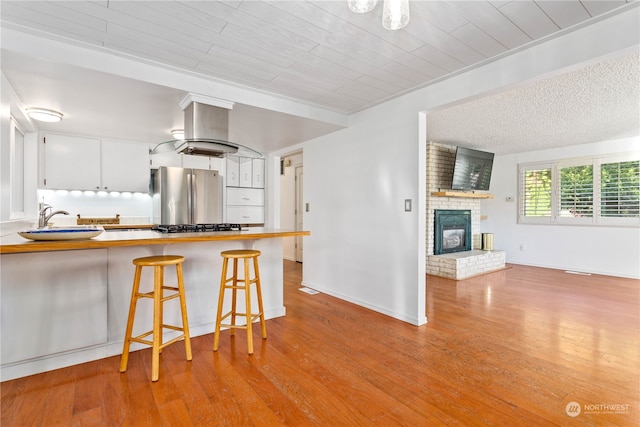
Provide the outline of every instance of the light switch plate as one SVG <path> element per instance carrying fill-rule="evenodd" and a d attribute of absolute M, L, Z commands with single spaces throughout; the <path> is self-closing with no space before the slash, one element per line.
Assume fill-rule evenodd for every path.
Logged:
<path fill-rule="evenodd" d="M 405 199 L 404 204 L 406 213 L 407 212 L 411 212 L 412 208 L 412 199 Z"/>

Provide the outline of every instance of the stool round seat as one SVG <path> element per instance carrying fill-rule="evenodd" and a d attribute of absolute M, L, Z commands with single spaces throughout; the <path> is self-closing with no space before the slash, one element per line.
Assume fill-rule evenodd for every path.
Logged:
<path fill-rule="evenodd" d="M 180 263 L 184 261 L 184 256 L 172 255 L 164 255 L 160 256 L 152 256 L 137 258 L 132 261 L 134 265 L 147 266 L 160 266 L 175 265 Z"/>
<path fill-rule="evenodd" d="M 192 360 L 192 355 L 187 315 L 182 266 L 185 256 L 175 255 L 163 255 L 137 258 L 132 261 L 136 267 L 132 289 L 132 293 L 120 367 L 120 372 L 125 372 L 128 364 L 129 351 L 131 342 L 141 343 L 152 347 L 152 371 L 151 380 L 156 382 L 159 378 L 159 357 L 163 348 L 179 340 L 185 340 L 186 360 Z M 153 299 L 153 326 L 151 330 L 136 336 L 132 335 L 137 303 L 140 298 Z M 165 302 L 178 297 L 180 306 L 182 326 L 171 325 L 163 323 L 163 307 Z M 153 291 L 148 292 L 140 292 L 140 285 L 143 267 L 153 267 L 154 271 Z M 171 265 L 175 266 L 177 282 L 177 286 L 166 286 L 164 278 L 164 268 Z M 167 329 L 181 332 L 180 335 L 166 342 L 163 342 L 163 329 Z M 152 341 L 146 338 L 152 335 Z"/>
<path fill-rule="evenodd" d="M 247 250 L 244 249 L 240 250 L 229 250 L 220 252 L 223 258 L 232 258 L 232 259 L 252 257 L 256 257 L 261 255 L 261 252 L 258 250 Z"/>
<path fill-rule="evenodd" d="M 221 251 L 223 260 L 220 289 L 216 319 L 213 352 L 218 350 L 220 332 L 221 326 L 228 327 L 230 331 L 230 335 L 234 335 L 235 329 L 246 329 L 247 335 L 248 353 L 253 354 L 252 322 L 259 318 L 262 338 L 266 340 L 266 326 L 262 299 L 258 259 L 261 254 L 260 250 L 242 249 Z M 231 310 L 222 316 L 225 292 L 228 288 L 232 293 Z M 244 291 L 245 301 L 245 313 L 237 311 L 237 290 Z M 255 284 L 258 306 L 258 313 L 252 313 L 251 302 L 251 284 Z M 236 325 L 236 316 L 244 317 L 247 322 L 243 325 Z M 238 269 L 239 260 L 243 260 L 243 276 L 239 278 Z M 233 263 L 232 275 L 227 278 L 229 263 L 232 259 Z M 251 260 L 253 265 L 253 277 L 250 276 L 250 268 Z M 230 317 L 231 322 L 226 324 L 221 322 Z"/>

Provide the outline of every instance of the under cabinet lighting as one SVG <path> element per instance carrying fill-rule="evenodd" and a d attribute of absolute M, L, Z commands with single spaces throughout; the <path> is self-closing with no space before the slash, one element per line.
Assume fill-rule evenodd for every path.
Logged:
<path fill-rule="evenodd" d="M 26 111 L 29 117 L 35 120 L 46 122 L 58 122 L 62 120 L 63 114 L 57 111 L 48 109 L 40 108 L 27 108 Z"/>

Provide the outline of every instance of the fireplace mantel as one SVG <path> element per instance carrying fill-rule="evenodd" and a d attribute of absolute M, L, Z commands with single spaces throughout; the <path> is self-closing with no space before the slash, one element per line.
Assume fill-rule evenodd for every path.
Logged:
<path fill-rule="evenodd" d="M 492 199 L 494 198 L 493 194 L 479 193 L 462 192 L 454 191 L 439 191 L 435 192 L 431 192 L 432 196 L 439 197 L 447 197 L 468 198 Z"/>

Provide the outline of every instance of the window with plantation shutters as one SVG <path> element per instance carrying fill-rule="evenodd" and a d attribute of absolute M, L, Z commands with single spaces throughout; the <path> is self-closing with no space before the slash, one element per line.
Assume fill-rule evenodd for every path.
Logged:
<path fill-rule="evenodd" d="M 640 152 L 631 154 L 587 159 L 570 159 L 542 164 L 520 164 L 518 177 L 519 181 L 519 223 L 527 223 L 640 226 Z"/>
<path fill-rule="evenodd" d="M 608 163 L 602 163 L 600 167 L 600 216 L 605 217 L 640 218 L 640 160 L 630 161 Z"/>
<path fill-rule="evenodd" d="M 551 165 L 542 164 L 538 165 L 525 165 L 520 167 L 520 172 L 519 176 L 520 182 L 520 218 L 521 222 L 549 222 L 552 215 L 552 169 Z"/>
<path fill-rule="evenodd" d="M 566 218 L 574 218 L 593 217 L 593 165 L 581 165 L 581 166 L 560 167 L 559 204 L 559 216 Z"/>

